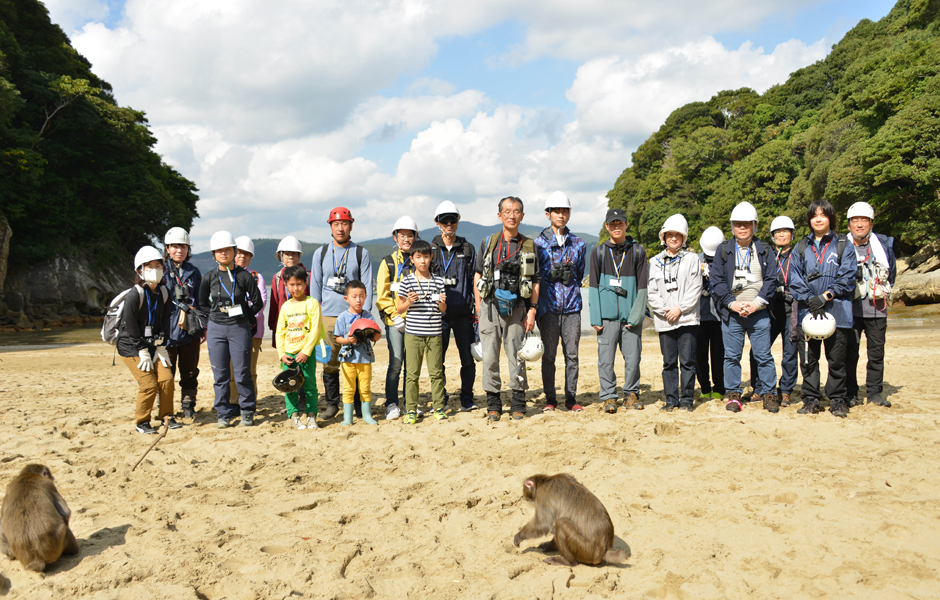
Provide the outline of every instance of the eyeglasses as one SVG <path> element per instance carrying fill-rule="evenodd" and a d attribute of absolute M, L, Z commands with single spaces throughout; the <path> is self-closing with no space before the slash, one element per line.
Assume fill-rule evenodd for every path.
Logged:
<path fill-rule="evenodd" d="M 458 219 L 454 217 L 448 217 L 442 217 L 438 222 L 442 225 L 453 225 L 457 223 L 458 223 Z"/>
<path fill-rule="evenodd" d="M 503 210 L 501 214 L 505 216 L 520 216 L 523 214 L 522 210 L 516 209 L 505 209 L 507 210 Z"/>

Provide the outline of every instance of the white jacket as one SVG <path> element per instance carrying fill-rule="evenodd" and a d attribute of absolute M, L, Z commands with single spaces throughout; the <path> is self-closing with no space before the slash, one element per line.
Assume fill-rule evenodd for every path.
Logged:
<path fill-rule="evenodd" d="M 686 326 L 700 324 L 700 301 L 703 282 L 699 259 L 696 254 L 683 249 L 675 257 L 669 256 L 665 250 L 651 259 L 649 265 L 648 300 L 653 317 L 655 329 L 658 333 L 673 330 Z M 682 312 L 677 322 L 670 323 L 665 317 L 666 310 L 677 305 Z M 667 292 L 667 286 L 671 287 L 674 282 L 675 289 Z"/>

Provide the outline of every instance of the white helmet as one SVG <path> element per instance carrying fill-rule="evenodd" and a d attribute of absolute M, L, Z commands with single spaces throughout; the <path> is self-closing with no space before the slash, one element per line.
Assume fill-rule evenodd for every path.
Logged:
<path fill-rule="evenodd" d="M 438 222 L 438 217 L 445 214 L 456 214 L 459 222 L 460 218 L 460 213 L 456 206 L 450 201 L 442 201 L 438 206 L 435 212 L 434 219 L 435 222 Z"/>
<path fill-rule="evenodd" d="M 254 255 L 254 246 L 253 242 L 250 237 L 246 236 L 241 236 L 235 239 L 237 251 L 238 249 L 251 254 Z"/>
<path fill-rule="evenodd" d="M 283 252 L 296 252 L 302 254 L 303 250 L 301 244 L 297 238 L 293 236 L 288 236 L 283 238 L 278 245 L 276 252 L 278 253 Z"/>
<path fill-rule="evenodd" d="M 187 231 L 180 227 L 173 227 L 166 232 L 164 240 L 164 245 L 167 246 L 173 244 L 190 245 L 190 237 Z"/>
<path fill-rule="evenodd" d="M 395 223 L 393 229 L 393 235 L 396 235 L 398 231 L 403 229 L 413 231 L 417 235 L 419 231 L 416 223 L 412 217 L 408 216 L 401 216 Z"/>
<path fill-rule="evenodd" d="M 849 207 L 847 215 L 847 219 L 851 219 L 854 217 L 866 217 L 874 221 L 874 211 L 872 206 L 866 202 L 860 200 Z"/>
<path fill-rule="evenodd" d="M 555 191 L 546 199 L 545 206 L 545 210 L 548 211 L 553 208 L 566 208 L 571 209 L 571 204 L 566 194 L 561 191 Z"/>
<path fill-rule="evenodd" d="M 781 229 L 785 229 L 796 230 L 793 221 L 787 216 L 778 216 L 772 221 L 770 229 L 772 235 L 776 230 Z"/>
<path fill-rule="evenodd" d="M 730 217 L 730 221 L 751 221 L 755 223 L 758 221 L 758 215 L 754 206 L 750 203 L 745 201 L 740 203 L 733 209 Z"/>
<path fill-rule="evenodd" d="M 482 347 L 482 342 L 477 342 L 472 344 L 470 350 L 471 350 L 471 354 L 476 362 L 482 362 L 483 358 Z"/>
<path fill-rule="evenodd" d="M 137 252 L 134 260 L 135 270 L 141 269 L 139 268 L 146 263 L 155 260 L 159 260 L 162 262 L 164 258 L 162 253 L 153 246 L 143 246 Z"/>
<path fill-rule="evenodd" d="M 682 234 L 683 238 L 683 246 L 688 238 L 688 223 L 684 216 L 680 214 L 676 214 L 667 218 L 662 227 L 659 233 L 660 241 L 664 243 L 664 236 L 666 232 L 676 232 Z"/>
<path fill-rule="evenodd" d="M 831 336 L 836 330 L 836 320 L 831 314 L 827 313 L 822 318 L 818 318 L 809 313 L 802 319 L 802 329 L 804 334 L 807 339 L 824 340 Z"/>
<path fill-rule="evenodd" d="M 210 239 L 210 251 L 215 251 L 224 248 L 229 248 L 227 247 L 235 248 L 237 245 L 235 240 L 231 233 L 227 231 L 220 231 L 213 234 Z"/>
<path fill-rule="evenodd" d="M 525 361 L 535 361 L 540 359 L 544 352 L 544 348 L 540 338 L 529 334 L 524 341 L 523 345 L 517 353 L 518 358 Z"/>
<path fill-rule="evenodd" d="M 699 242 L 704 254 L 710 257 L 713 257 L 718 248 L 724 241 L 724 235 L 718 227 L 714 226 L 709 226 L 702 234 Z"/>

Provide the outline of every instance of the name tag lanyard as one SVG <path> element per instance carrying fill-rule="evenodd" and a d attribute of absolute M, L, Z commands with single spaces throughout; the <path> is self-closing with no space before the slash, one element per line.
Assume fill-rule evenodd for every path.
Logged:
<path fill-rule="evenodd" d="M 784 269 L 783 265 L 780 260 L 780 254 L 778 253 L 776 258 L 779 269 L 783 279 L 784 287 L 788 286 L 788 279 L 789 271 L 792 260 L 792 251 L 788 255 L 786 259 L 786 269 Z"/>
<path fill-rule="evenodd" d="M 678 263 L 673 271 L 672 265 L 681 259 L 681 254 L 670 259 L 665 263 L 658 258 L 655 259 L 664 273 L 664 283 L 666 284 L 677 283 L 678 275 Z"/>
<path fill-rule="evenodd" d="M 562 253 L 562 258 L 559 264 L 569 264 L 570 260 L 569 254 L 565 245 L 562 245 L 561 249 Z M 555 265 L 555 256 L 554 251 L 550 249 L 549 255 L 550 257 L 552 267 L 556 266 Z M 564 241 L 567 242 L 567 234 Z M 621 264 L 622 266 L 623 259 L 621 259 Z M 619 277 L 619 271 L 618 274 Z"/>
<path fill-rule="evenodd" d="M 410 260 L 410 256 L 406 256 L 404 260 L 398 267 L 397 271 L 397 275 L 395 281 L 400 281 L 402 272 L 405 268 L 409 268 L 408 264 Z"/>
<path fill-rule="evenodd" d="M 335 259 L 335 245 L 331 244 L 332 257 L 332 261 L 334 270 L 334 278 L 338 277 L 339 269 L 342 268 L 344 275 L 350 246 L 347 246 L 339 264 L 339 268 L 337 267 Z"/>
<path fill-rule="evenodd" d="M 235 296 L 236 283 L 231 271 L 232 270 L 228 270 L 228 275 L 229 274 L 232 285 L 232 289 L 230 292 L 224 283 L 220 274 L 219 274 L 217 278 L 219 283 L 225 292 L 229 295 L 231 299 L 232 305 L 236 305 Z M 217 272 L 221 273 L 220 267 L 217 267 Z"/>
<path fill-rule="evenodd" d="M 144 337 L 152 337 L 152 327 L 155 321 L 157 306 L 156 300 L 151 305 L 151 293 L 149 289 L 145 289 L 145 297 L 147 305 L 148 317 L 148 326 L 145 328 Z"/>
<path fill-rule="evenodd" d="M 441 253 L 441 261 L 443 264 L 443 269 L 442 276 L 446 277 L 450 267 L 456 255 L 456 251 L 451 251 L 451 255 L 449 260 L 445 260 L 444 252 L 444 248 L 440 247 L 439 249 Z"/>
<path fill-rule="evenodd" d="M 519 244 L 516 251 L 509 255 L 509 249 L 511 241 L 506 243 L 506 251 L 507 255 L 503 259 L 499 259 L 500 254 L 502 253 L 502 249 L 504 240 L 503 236 L 500 233 L 500 239 L 499 244 L 496 250 L 497 261 L 495 266 L 498 267 L 501 262 L 505 262 L 513 256 L 519 253 L 521 249 L 522 244 Z"/>
<path fill-rule="evenodd" d="M 608 245 L 608 249 L 612 263 L 615 269 L 618 280 L 620 277 L 621 273 L 620 273 L 623 262 L 624 262 L 627 251 L 625 248 L 619 264 L 616 263 L 612 249 Z"/>
<path fill-rule="evenodd" d="M 737 266 L 738 270 L 750 271 L 751 253 L 751 245 L 748 246 L 746 252 L 743 253 L 743 257 L 739 245 L 736 244 L 736 256 Z"/>

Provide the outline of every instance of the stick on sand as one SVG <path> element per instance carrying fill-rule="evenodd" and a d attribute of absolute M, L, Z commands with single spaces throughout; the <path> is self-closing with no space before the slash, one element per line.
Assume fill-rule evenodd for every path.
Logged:
<path fill-rule="evenodd" d="M 132 469 L 132 473 L 147 455 L 157 444 L 161 439 L 165 437 L 168 431 L 169 422 L 170 416 L 165 416 L 163 422 L 163 426 L 162 430 L 158 436 L 137 462 Z"/>

